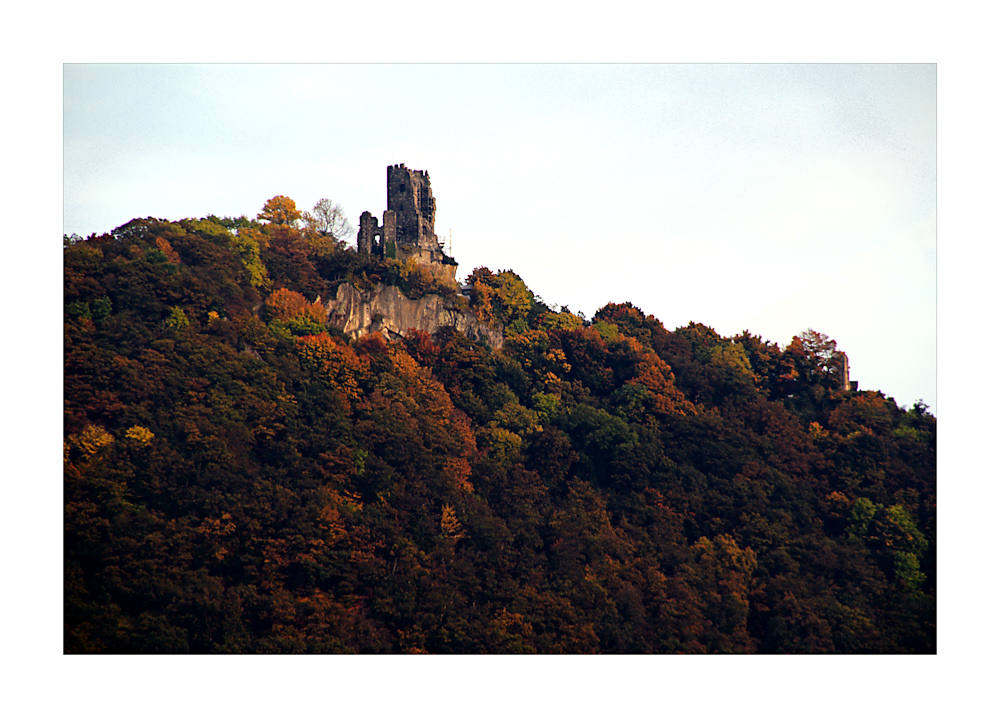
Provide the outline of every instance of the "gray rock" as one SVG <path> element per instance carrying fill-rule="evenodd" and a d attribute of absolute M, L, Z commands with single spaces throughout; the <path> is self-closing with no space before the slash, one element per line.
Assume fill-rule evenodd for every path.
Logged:
<path fill-rule="evenodd" d="M 454 301 L 435 294 L 426 295 L 418 299 L 409 299 L 395 286 L 377 285 L 371 292 L 363 292 L 346 282 L 338 286 L 336 297 L 325 303 L 329 323 L 354 338 L 373 333 L 380 333 L 388 339 L 402 338 L 409 330 L 420 330 L 432 335 L 441 327 L 450 327 L 476 341 L 483 341 L 492 348 L 497 349 L 503 345 L 503 332 L 501 328 L 493 327 L 479 321 L 471 311 L 454 306 Z"/>

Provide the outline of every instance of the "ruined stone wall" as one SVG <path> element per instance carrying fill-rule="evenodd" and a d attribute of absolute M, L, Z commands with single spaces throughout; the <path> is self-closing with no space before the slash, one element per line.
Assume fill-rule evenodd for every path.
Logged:
<path fill-rule="evenodd" d="M 382 229 L 383 245 L 384 248 L 389 246 L 398 247 L 398 236 L 396 215 L 394 211 L 390 209 L 383 212 L 383 225 Z"/>
<path fill-rule="evenodd" d="M 379 233 L 379 229 L 377 221 L 370 212 L 366 211 L 360 216 L 357 243 L 358 252 L 361 253 L 369 254 L 378 249 L 376 238 Z"/>
<path fill-rule="evenodd" d="M 371 213 L 366 211 L 360 216 L 357 243 L 357 249 L 359 253 L 365 253 L 383 256 L 395 256 L 395 249 L 397 242 L 397 227 L 395 213 L 391 210 L 386 210 L 383 214 L 383 223 L 381 227 Z M 377 241 L 380 237 L 381 241 Z"/>

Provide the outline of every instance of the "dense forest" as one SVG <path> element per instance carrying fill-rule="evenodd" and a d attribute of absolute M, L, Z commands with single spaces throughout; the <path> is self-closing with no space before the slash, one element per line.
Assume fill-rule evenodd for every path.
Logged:
<path fill-rule="evenodd" d="M 904 409 L 877 391 L 841 391 L 835 377 L 836 342 L 809 329 L 782 347 L 747 332 L 728 338 L 697 322 L 671 330 L 630 304 L 607 304 L 590 319 L 543 303 L 513 271 L 474 270 L 462 295 L 410 263 L 359 255 L 284 198 L 273 198 L 257 218 L 137 219 L 101 236 L 64 238 L 64 651 L 68 653 L 936 653 L 936 420 L 922 403 Z M 448 329 L 389 342 L 377 334 L 352 340 L 329 324 L 322 303 L 344 281 L 362 288 L 391 283 L 413 297 L 432 291 L 504 329 L 504 347 L 494 351 Z"/>

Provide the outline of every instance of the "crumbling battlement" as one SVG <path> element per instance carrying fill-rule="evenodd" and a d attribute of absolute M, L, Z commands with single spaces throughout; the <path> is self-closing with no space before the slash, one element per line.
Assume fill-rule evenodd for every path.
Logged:
<path fill-rule="evenodd" d="M 428 173 L 422 170 L 410 170 L 402 164 L 387 166 L 387 207 L 380 226 L 374 215 L 366 211 L 361 215 L 358 233 L 358 252 L 402 260 L 411 259 L 429 267 L 434 275 L 454 281 L 457 265 L 451 258 L 446 256 L 434 230 L 436 206 Z"/>

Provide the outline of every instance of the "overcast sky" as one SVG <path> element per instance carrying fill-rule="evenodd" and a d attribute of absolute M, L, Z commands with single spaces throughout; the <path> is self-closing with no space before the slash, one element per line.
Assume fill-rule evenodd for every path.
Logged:
<path fill-rule="evenodd" d="M 324 196 L 342 205 L 354 226 L 365 209 L 379 216 L 385 207 L 385 166 L 398 163 L 429 172 L 438 207 L 436 233 L 450 240 L 461 278 L 479 266 L 516 271 L 543 301 L 591 316 L 605 303 L 630 301 L 671 330 L 694 320 L 729 336 L 746 330 L 783 345 L 809 327 L 830 335 L 849 356 L 852 379 L 910 406 L 920 398 L 936 410 L 936 67 L 932 65 L 65 65 L 64 74 L 64 233 L 103 233 L 136 217 L 254 216 L 272 195 L 287 194 L 304 210 Z"/>

